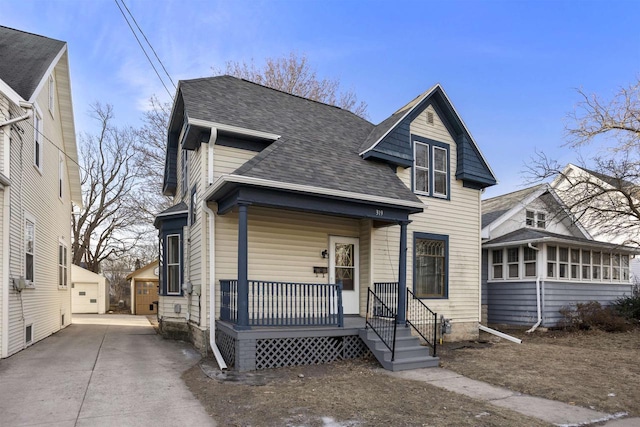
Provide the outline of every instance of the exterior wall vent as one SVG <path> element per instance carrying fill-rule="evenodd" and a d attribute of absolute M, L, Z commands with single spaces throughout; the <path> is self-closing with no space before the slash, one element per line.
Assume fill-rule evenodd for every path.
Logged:
<path fill-rule="evenodd" d="M 432 125 L 434 124 L 434 117 L 433 112 L 428 111 L 426 115 L 426 118 L 427 124 Z"/>
<path fill-rule="evenodd" d="M 33 329 L 32 325 L 27 325 L 25 328 L 25 342 L 26 344 L 30 344 L 32 342 L 33 338 L 33 332 L 32 334 Z"/>

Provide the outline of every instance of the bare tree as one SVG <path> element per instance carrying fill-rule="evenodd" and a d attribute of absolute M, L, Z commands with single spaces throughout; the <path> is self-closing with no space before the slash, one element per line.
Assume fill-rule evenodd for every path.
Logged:
<path fill-rule="evenodd" d="M 537 153 L 528 166 L 526 173 L 532 181 L 555 177 L 554 186 L 557 193 L 563 200 L 573 214 L 598 235 L 626 236 L 625 243 L 640 245 L 640 78 L 634 83 L 618 91 L 612 99 L 606 100 L 596 95 L 590 95 L 581 90 L 577 91 L 581 98 L 574 112 L 570 114 L 566 132 L 568 141 L 566 145 L 574 149 L 579 160 L 576 164 L 580 168 L 568 168 L 542 153 Z M 580 154 L 585 147 L 591 154 L 585 158 Z"/>
<path fill-rule="evenodd" d="M 363 101 L 358 101 L 356 94 L 352 91 L 340 92 L 340 82 L 336 79 L 319 78 L 316 72 L 311 66 L 306 55 L 300 55 L 292 52 L 287 56 L 266 59 L 263 67 L 257 67 L 253 59 L 249 62 L 228 61 L 224 70 L 213 68 L 214 74 L 227 74 L 244 79 L 288 93 L 336 106 L 348 110 L 361 117 L 367 118 L 367 104 Z"/>
<path fill-rule="evenodd" d="M 134 194 L 139 176 L 136 166 L 136 133 L 131 128 L 117 128 L 113 123 L 113 108 L 109 105 L 98 104 L 92 105 L 94 118 L 99 122 L 99 132 L 95 135 L 85 134 L 80 136 L 81 176 L 84 208 L 72 216 L 72 262 L 77 265 L 85 262 L 86 268 L 94 272 L 99 272 L 101 262 L 108 258 L 121 256 L 135 246 L 145 225 L 140 223 L 140 217 L 137 213 Z"/>
<path fill-rule="evenodd" d="M 149 101 L 149 109 L 144 113 L 141 127 L 136 131 L 137 135 L 136 149 L 138 153 L 136 160 L 136 165 L 140 177 L 136 192 L 136 199 L 140 213 L 150 225 L 153 221 L 153 217 L 162 211 L 171 206 L 171 198 L 162 194 L 162 189 L 166 150 L 168 121 L 171 111 L 171 104 L 161 102 L 154 94 Z"/>

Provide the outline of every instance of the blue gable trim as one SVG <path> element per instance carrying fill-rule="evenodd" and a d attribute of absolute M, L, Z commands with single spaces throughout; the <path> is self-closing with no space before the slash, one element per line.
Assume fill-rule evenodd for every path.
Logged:
<path fill-rule="evenodd" d="M 405 166 L 408 160 L 413 164 L 413 149 L 411 140 L 410 123 L 423 112 L 430 104 L 441 119 L 452 138 L 456 142 L 457 154 L 456 174 L 454 178 L 462 180 L 465 187 L 482 189 L 497 184 L 496 179 L 466 130 L 464 124 L 447 99 L 441 88 L 437 87 L 431 94 L 420 101 L 413 111 L 393 126 L 391 131 L 370 150 L 364 154 L 363 158 L 373 158 L 388 162 L 398 166 L 409 167 Z"/>

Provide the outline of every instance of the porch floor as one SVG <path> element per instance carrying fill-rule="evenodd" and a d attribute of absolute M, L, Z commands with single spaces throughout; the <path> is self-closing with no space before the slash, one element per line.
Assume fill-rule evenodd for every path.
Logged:
<path fill-rule="evenodd" d="M 344 315 L 344 327 L 330 326 L 253 326 L 248 330 L 236 330 L 233 323 L 222 321 L 216 321 L 216 325 L 227 334 L 236 338 L 253 339 L 287 338 L 298 337 L 329 336 L 347 336 L 352 335 L 357 336 L 360 330 L 365 328 L 366 323 L 366 319 L 358 315 Z"/>

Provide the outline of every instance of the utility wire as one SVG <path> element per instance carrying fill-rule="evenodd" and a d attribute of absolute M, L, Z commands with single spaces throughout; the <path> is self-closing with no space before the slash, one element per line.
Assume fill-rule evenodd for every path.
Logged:
<path fill-rule="evenodd" d="M 128 19 L 125 13 L 122 8 L 118 2 L 118 0 L 114 0 L 120 11 L 123 17 L 127 23 L 130 29 L 151 66 L 171 99 L 173 99 L 173 96 L 167 87 L 165 83 L 159 73 L 141 42 L 139 38 Z"/>
<path fill-rule="evenodd" d="M 146 36 L 144 32 L 138 24 L 135 18 L 127 6 L 124 2 L 124 0 L 119 0 L 125 8 L 132 19 L 137 28 L 144 38 L 146 42 L 151 49 L 155 56 L 155 57 L 169 79 L 175 89 L 177 89 L 176 85 L 166 69 L 163 63 L 156 52 L 152 45 Z"/>

